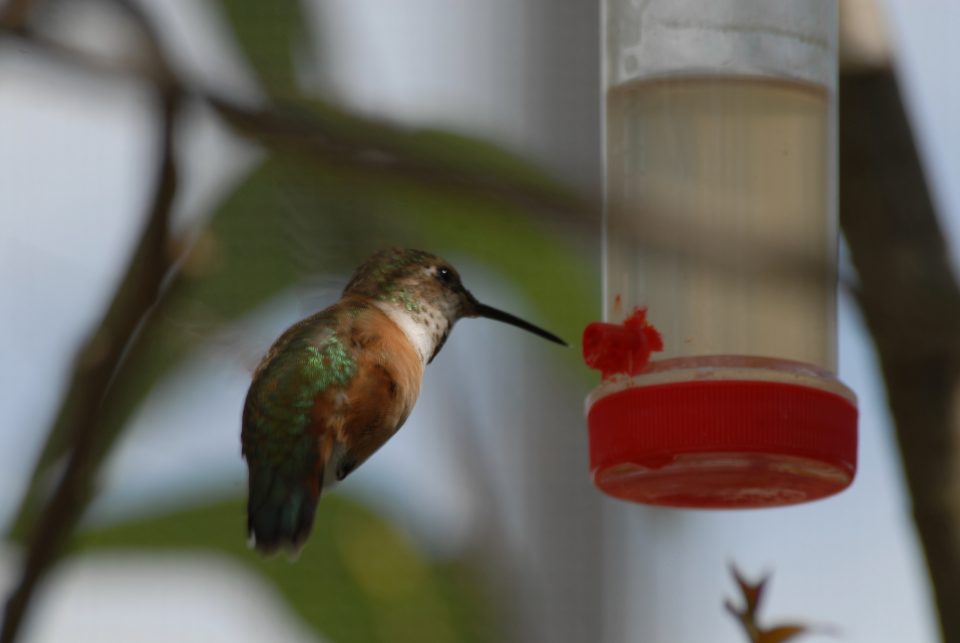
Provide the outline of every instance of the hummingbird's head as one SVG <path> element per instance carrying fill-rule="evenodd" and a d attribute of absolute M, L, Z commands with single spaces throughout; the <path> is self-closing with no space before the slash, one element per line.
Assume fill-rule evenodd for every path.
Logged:
<path fill-rule="evenodd" d="M 560 344 L 567 345 L 560 338 L 517 317 L 481 303 L 463 286 L 458 272 L 450 263 L 435 255 L 420 250 L 391 248 L 374 254 L 356 270 L 343 293 L 371 298 L 403 328 L 426 362 L 431 361 L 439 351 L 456 321 L 463 317 L 484 317 L 508 323 Z"/>

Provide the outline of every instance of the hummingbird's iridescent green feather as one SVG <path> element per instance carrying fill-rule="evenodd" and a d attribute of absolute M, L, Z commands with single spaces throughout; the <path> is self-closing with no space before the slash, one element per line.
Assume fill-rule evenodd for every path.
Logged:
<path fill-rule="evenodd" d="M 306 537 L 312 523 L 315 504 L 322 484 L 323 460 L 320 456 L 320 438 L 312 414 L 317 396 L 332 387 L 345 387 L 355 373 L 356 363 L 334 331 L 336 314 L 329 308 L 295 325 L 282 336 L 263 360 L 248 394 L 244 410 L 242 438 L 243 450 L 251 469 L 250 489 L 249 530 L 259 535 L 258 546 L 269 550 L 276 541 L 287 538 L 295 543 Z"/>

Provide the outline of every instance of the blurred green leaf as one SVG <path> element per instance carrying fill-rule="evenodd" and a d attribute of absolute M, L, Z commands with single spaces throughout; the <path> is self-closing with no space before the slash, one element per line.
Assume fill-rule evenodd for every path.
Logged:
<path fill-rule="evenodd" d="M 298 95 L 296 63 L 297 54 L 306 52 L 308 33 L 301 0 L 273 0 L 269 2 L 254 0 L 217 0 L 237 44 L 256 73 L 262 85 L 270 95 L 289 99 Z"/>
<path fill-rule="evenodd" d="M 407 642 L 477 642 L 490 640 L 489 609 L 481 591 L 464 564 L 456 561 L 439 563 L 429 560 L 411 541 L 372 512 L 334 493 L 321 501 L 313 534 L 298 560 L 292 563 L 281 557 L 265 559 L 245 546 L 243 508 L 241 499 L 226 500 L 83 532 L 77 541 L 78 552 L 134 550 L 149 553 L 164 551 L 209 551 L 231 556 L 242 564 L 250 566 L 275 585 L 295 611 L 325 639 L 339 643 Z"/>

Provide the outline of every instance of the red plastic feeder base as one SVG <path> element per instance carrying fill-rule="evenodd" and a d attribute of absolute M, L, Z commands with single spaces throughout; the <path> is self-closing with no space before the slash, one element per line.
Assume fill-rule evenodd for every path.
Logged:
<path fill-rule="evenodd" d="M 833 495 L 850 485 L 855 475 L 857 456 L 857 410 L 854 403 L 839 395 L 813 387 L 778 382 L 713 380 L 630 387 L 594 400 L 588 412 L 591 468 L 596 486 L 611 496 L 654 505 L 697 508 L 753 508 L 794 504 Z"/>

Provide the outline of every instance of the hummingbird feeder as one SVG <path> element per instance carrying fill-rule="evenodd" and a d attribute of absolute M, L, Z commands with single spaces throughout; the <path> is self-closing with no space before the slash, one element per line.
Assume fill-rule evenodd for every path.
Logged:
<path fill-rule="evenodd" d="M 856 396 L 836 378 L 836 264 L 838 237 L 836 205 L 836 60 L 837 2 L 828 0 L 604 0 L 606 104 L 606 203 L 604 225 L 604 320 L 584 330 L 584 358 L 602 373 L 602 381 L 587 397 L 591 468 L 596 486 L 614 497 L 656 505 L 709 508 L 769 507 L 803 502 L 835 494 L 853 482 L 857 455 Z"/>

